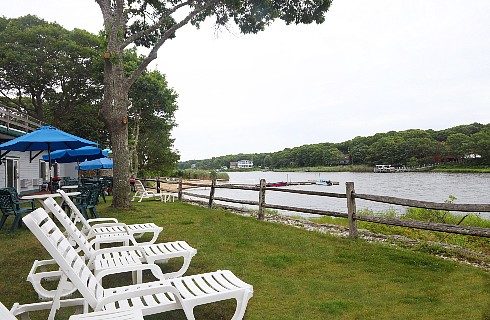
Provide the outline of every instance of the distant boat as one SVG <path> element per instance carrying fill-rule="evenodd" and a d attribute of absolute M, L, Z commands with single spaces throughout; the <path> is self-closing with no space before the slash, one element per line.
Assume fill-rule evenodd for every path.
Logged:
<path fill-rule="evenodd" d="M 319 179 L 320 180 L 316 180 L 315 183 L 317 185 L 321 185 L 332 186 L 334 184 L 331 180 Z"/>
<path fill-rule="evenodd" d="M 405 172 L 409 171 L 405 166 L 401 165 L 375 165 L 374 169 L 374 173 L 388 173 L 401 172 Z"/>

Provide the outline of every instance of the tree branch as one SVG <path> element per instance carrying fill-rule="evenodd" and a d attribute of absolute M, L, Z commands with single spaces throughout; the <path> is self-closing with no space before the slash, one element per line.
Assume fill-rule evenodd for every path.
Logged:
<path fill-rule="evenodd" d="M 111 17 L 110 0 L 95 0 L 99 6 L 101 10 L 102 16 L 103 14 L 104 26 L 105 30 L 108 35 L 110 30 L 108 22 L 109 23 Z"/>
<path fill-rule="evenodd" d="M 206 5 L 196 9 L 179 22 L 175 24 L 164 33 L 154 46 L 146 58 L 142 62 L 137 69 L 133 71 L 131 75 L 128 79 L 127 85 L 130 87 L 143 72 L 149 64 L 152 61 L 157 58 L 157 53 L 159 49 L 167 39 L 175 33 L 175 31 L 179 29 L 185 25 L 194 17 L 214 4 L 215 1 L 209 1 Z"/>
<path fill-rule="evenodd" d="M 160 20 L 148 28 L 139 32 L 136 33 L 127 38 L 121 45 L 120 49 L 122 50 L 132 43 L 137 39 L 149 34 L 157 29 L 162 26 L 162 25 L 165 21 L 167 17 L 175 12 L 179 9 L 191 3 L 191 1 L 186 1 L 177 5 L 168 12 L 167 14 L 160 18 Z"/>
<path fill-rule="evenodd" d="M 124 25 L 125 26 L 126 25 L 126 21 L 122 22 L 122 20 L 124 16 L 124 0 L 116 0 L 116 5 L 114 22 L 113 29 L 115 25 L 116 27 L 117 28 Z M 117 35 L 117 30 L 115 30 L 116 32 Z"/>
<path fill-rule="evenodd" d="M 19 102 L 18 102 L 10 97 L 6 94 L 5 94 L 3 90 L 0 90 L 0 94 L 6 98 L 10 102 L 16 106 L 18 108 L 26 108 L 26 107 L 22 102 L 20 99 Z"/>

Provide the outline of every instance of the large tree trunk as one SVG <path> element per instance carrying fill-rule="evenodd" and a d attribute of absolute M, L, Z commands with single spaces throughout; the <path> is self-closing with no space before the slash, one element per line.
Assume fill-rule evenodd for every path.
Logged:
<path fill-rule="evenodd" d="M 128 133 L 128 129 L 127 125 L 123 123 L 127 116 L 127 109 L 118 108 L 121 121 L 120 123 L 114 122 L 109 126 L 111 137 L 114 164 L 113 177 L 113 206 L 117 208 L 128 208 L 130 205 L 129 200 L 130 196 L 129 173 L 129 164 Z M 121 104 L 126 105 L 127 100 L 122 99 L 118 102 L 116 98 L 115 104 Z"/>
<path fill-rule="evenodd" d="M 110 133 L 112 146 L 114 166 L 113 173 L 113 207 L 124 209 L 130 207 L 130 189 L 129 180 L 130 176 L 129 172 L 130 166 L 128 142 L 128 111 L 129 101 L 128 97 L 129 87 L 123 71 L 122 63 L 114 64 L 109 59 L 105 59 L 104 82 L 104 98 L 101 112 L 103 116 Z"/>
<path fill-rule="evenodd" d="M 140 131 L 140 115 L 136 113 L 134 121 L 134 126 L 132 132 L 132 137 L 133 142 L 130 148 L 130 162 L 131 174 L 134 174 L 136 178 L 138 175 L 139 168 L 138 153 L 139 131 Z"/>

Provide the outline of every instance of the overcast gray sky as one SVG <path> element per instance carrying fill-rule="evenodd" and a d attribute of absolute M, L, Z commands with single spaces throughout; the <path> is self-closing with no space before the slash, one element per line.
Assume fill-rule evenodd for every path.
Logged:
<path fill-rule="evenodd" d="M 210 23 L 198 30 L 189 25 L 178 31 L 175 39 L 169 41 L 160 49 L 157 61 L 151 66 L 165 73 L 170 84 L 179 94 L 179 110 L 176 115 L 178 126 L 173 133 L 182 160 L 199 159 L 228 154 L 278 151 L 288 147 L 321 142 L 341 142 L 357 136 L 410 128 L 441 129 L 461 124 L 490 122 L 490 1 L 432 0 L 335 0 L 323 25 L 286 26 L 280 22 L 274 23 L 264 32 L 254 35 L 242 35 L 236 30 L 217 32 Z M 69 29 L 80 27 L 95 33 L 102 27 L 102 18 L 95 1 L 67 0 L 0 0 L 1 14 L 10 18 L 31 13 L 50 21 L 55 21 Z"/>

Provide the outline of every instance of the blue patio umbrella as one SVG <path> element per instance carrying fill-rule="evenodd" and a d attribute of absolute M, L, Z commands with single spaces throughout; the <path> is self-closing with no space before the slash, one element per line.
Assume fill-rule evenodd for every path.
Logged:
<path fill-rule="evenodd" d="M 78 169 L 84 171 L 89 170 L 108 169 L 112 169 L 113 167 L 113 160 L 110 158 L 100 158 L 98 159 L 81 162 Z"/>
<path fill-rule="evenodd" d="M 43 126 L 36 130 L 2 144 L 0 144 L 0 150 L 6 150 L 0 156 L 2 158 L 11 151 L 30 152 L 30 162 L 43 151 L 48 151 L 48 160 L 52 150 L 53 151 L 63 149 L 75 149 L 87 146 L 96 146 L 96 143 L 68 133 L 51 126 Z M 40 151 L 33 156 L 31 151 Z"/>
<path fill-rule="evenodd" d="M 63 163 L 82 162 L 87 160 L 91 160 L 98 159 L 103 157 L 107 157 L 109 153 L 106 149 L 102 150 L 99 148 L 91 146 L 87 146 L 82 148 L 74 149 L 67 149 L 54 151 L 50 154 L 51 158 L 51 161 L 55 161 L 58 163 Z M 42 160 L 49 161 L 49 155 L 44 155 Z"/>

